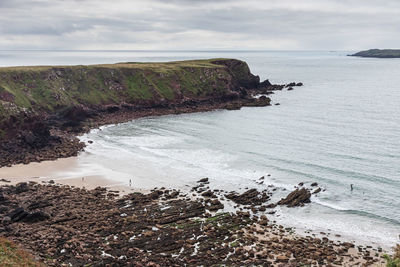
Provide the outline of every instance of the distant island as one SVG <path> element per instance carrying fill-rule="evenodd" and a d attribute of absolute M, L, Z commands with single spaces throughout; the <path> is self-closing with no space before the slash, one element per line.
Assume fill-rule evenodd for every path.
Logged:
<path fill-rule="evenodd" d="M 400 49 L 372 49 L 364 51 L 362 51 L 348 56 L 366 57 L 379 58 L 400 58 Z"/>

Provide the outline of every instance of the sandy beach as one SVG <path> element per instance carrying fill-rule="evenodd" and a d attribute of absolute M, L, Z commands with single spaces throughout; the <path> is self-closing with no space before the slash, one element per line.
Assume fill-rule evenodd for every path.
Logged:
<path fill-rule="evenodd" d="M 25 165 L 21 164 L 15 165 L 11 167 L 6 167 L 0 168 L 0 185 L 12 184 L 13 185 L 23 182 L 27 182 L 31 181 L 39 183 L 47 183 L 53 180 L 55 184 L 67 185 L 81 188 L 85 188 L 91 190 L 97 187 L 104 187 L 113 191 L 119 191 L 123 195 L 135 192 L 148 193 L 150 190 L 129 186 L 129 182 L 122 182 L 113 180 L 101 175 L 81 176 L 69 171 L 78 167 L 78 157 L 71 157 L 69 158 L 64 158 L 53 161 L 46 161 L 38 163 L 34 162 Z"/>

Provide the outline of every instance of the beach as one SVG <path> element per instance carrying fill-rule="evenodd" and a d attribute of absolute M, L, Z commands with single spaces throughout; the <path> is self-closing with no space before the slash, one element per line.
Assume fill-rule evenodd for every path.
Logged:
<path fill-rule="evenodd" d="M 134 192 L 148 193 L 150 190 L 141 188 L 129 186 L 129 181 L 125 182 L 120 182 L 113 180 L 101 175 L 86 176 L 82 177 L 78 175 L 72 175 L 67 177 L 61 174 L 66 173 L 77 166 L 77 157 L 72 157 L 70 158 L 64 158 L 53 161 L 48 161 L 37 163 L 21 164 L 10 167 L 6 167 L 0 168 L 0 185 L 15 185 L 22 182 L 51 183 L 66 185 L 73 187 L 84 188 L 89 190 L 93 190 L 97 187 L 103 187 L 113 191 L 119 191 L 122 195 Z"/>
<path fill-rule="evenodd" d="M 343 68 L 355 70 L 362 64 L 355 59 L 342 63 L 342 55 L 322 53 L 298 54 L 240 54 L 260 73 L 271 73 L 281 85 L 267 89 L 248 91 L 255 95 L 264 95 L 263 107 L 257 106 L 241 91 L 246 101 L 238 103 L 229 99 L 209 100 L 162 107 L 137 110 L 128 105 L 108 106 L 98 110 L 101 114 L 96 121 L 87 110 L 75 107 L 62 114 L 59 122 L 51 121 L 57 135 L 68 124 L 68 138 L 73 138 L 73 147 L 52 138 L 44 157 L 35 146 L 46 141 L 23 132 L 23 140 L 33 145 L 27 160 L 40 161 L 0 168 L 0 184 L 4 185 L 3 194 L 9 203 L 4 213 L 13 223 L 5 228 L 8 238 L 24 245 L 43 262 L 46 255 L 53 255 L 55 265 L 66 261 L 78 265 L 84 262 L 137 263 L 139 258 L 161 262 L 160 253 L 168 255 L 165 264 L 178 264 L 183 262 L 236 263 L 243 261 L 249 264 L 269 263 L 273 266 L 286 263 L 329 264 L 336 266 L 370 265 L 383 266 L 382 253 L 391 253 L 399 234 L 398 213 L 392 211 L 396 206 L 396 152 L 395 139 L 396 118 L 388 115 L 396 111 L 396 106 L 386 100 L 378 103 L 379 109 L 369 110 L 370 98 L 384 99 L 394 93 L 389 83 L 387 94 L 378 94 L 370 80 L 355 79 L 350 72 L 341 72 Z M 57 231 L 68 241 L 68 246 L 44 244 L 37 248 L 42 235 L 55 242 L 61 238 L 52 231 Z M 133 231 L 123 227 L 115 230 L 103 213 L 113 213 L 113 220 L 125 225 L 130 219 Z M 161 249 L 155 242 L 171 231 L 171 227 L 179 230 Z M 100 234 L 87 227 L 76 228 L 82 224 L 104 224 L 105 230 Z M 287 73 L 282 66 L 292 66 L 288 73 L 303 86 L 285 84 Z M 14 213 L 21 208 L 25 221 L 32 217 L 38 222 L 17 222 Z M 138 250 L 121 252 L 118 247 L 129 248 L 133 236 L 141 238 L 133 243 Z M 30 236 L 31 226 L 39 226 L 42 232 L 37 236 Z M 153 217 L 166 218 L 167 228 L 159 232 L 161 223 Z M 234 238 L 213 242 L 211 236 L 225 239 L 226 229 Z M 10 162 L 26 162 L 15 152 Z M 311 71 L 315 65 L 325 66 L 318 75 Z M 310 71 L 306 72 L 292 61 L 305 64 Z M 186 238 L 182 252 L 179 236 L 183 234 Z M 66 198 L 66 203 L 56 200 L 58 194 Z M 84 123 L 77 125 L 70 122 L 84 118 Z M 202 242 L 191 241 L 191 233 Z M 96 235 L 95 239 L 86 240 L 87 235 Z M 268 68 L 266 61 L 279 68 Z M 115 238 L 114 247 L 106 243 Z M 221 252 L 220 257 L 212 252 L 216 249 Z M 65 157 L 52 161 L 41 161 L 59 157 Z M 79 242 L 72 239 L 74 235 L 79 237 Z M 76 152 L 77 157 L 66 157 Z M 186 206 L 194 208 L 181 211 Z M 74 208 L 68 213 L 68 205 Z M 56 153 L 51 149 L 54 142 Z M 293 197 L 293 201 L 282 200 Z M 205 183 L 198 182 L 207 178 Z"/>

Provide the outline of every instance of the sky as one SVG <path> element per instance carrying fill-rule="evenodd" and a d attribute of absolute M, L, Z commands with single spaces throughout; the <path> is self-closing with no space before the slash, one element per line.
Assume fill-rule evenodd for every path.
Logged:
<path fill-rule="evenodd" d="M 142 50 L 327 50 L 359 50 L 371 48 L 400 48 L 400 0 L 394 0 L 173 0 L 0 0 L 0 49 L 25 49 Z"/>

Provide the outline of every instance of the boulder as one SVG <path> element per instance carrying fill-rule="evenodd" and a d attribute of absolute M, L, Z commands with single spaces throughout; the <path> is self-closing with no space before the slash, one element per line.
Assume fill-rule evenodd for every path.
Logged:
<path fill-rule="evenodd" d="M 305 203 L 310 203 L 310 199 L 311 195 L 310 191 L 304 188 L 300 188 L 302 189 L 297 189 L 289 194 L 286 198 L 281 199 L 278 203 L 278 205 L 285 205 L 289 207 L 304 206 Z"/>
<path fill-rule="evenodd" d="M 37 211 L 30 213 L 23 218 L 22 221 L 25 222 L 29 223 L 33 223 L 46 220 L 50 218 L 51 217 L 47 214 L 41 211 Z"/>
<path fill-rule="evenodd" d="M 198 181 L 196 182 L 200 183 L 204 183 L 208 182 L 209 179 L 207 178 L 203 178 Z"/>
<path fill-rule="evenodd" d="M 18 194 L 29 191 L 29 187 L 27 183 L 25 182 L 20 182 L 22 183 L 18 183 L 15 188 L 15 193 Z"/>
<path fill-rule="evenodd" d="M 11 221 L 11 222 L 15 222 L 22 221 L 29 213 L 25 211 L 22 207 L 19 207 L 15 209 L 10 213 L 6 216 L 10 217 Z"/>
<path fill-rule="evenodd" d="M 246 205 L 260 205 L 268 201 L 271 198 L 264 192 L 260 192 L 256 189 L 251 189 L 241 194 L 234 193 L 226 194 L 225 197 L 231 200 L 237 204 Z"/>
<path fill-rule="evenodd" d="M 266 87 L 268 87 L 272 85 L 268 79 L 264 81 L 259 84 L 260 89 L 261 88 Z"/>
<path fill-rule="evenodd" d="M 321 192 L 321 188 L 317 188 L 312 194 L 316 194 L 320 192 Z"/>

